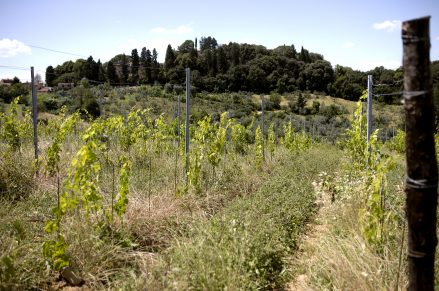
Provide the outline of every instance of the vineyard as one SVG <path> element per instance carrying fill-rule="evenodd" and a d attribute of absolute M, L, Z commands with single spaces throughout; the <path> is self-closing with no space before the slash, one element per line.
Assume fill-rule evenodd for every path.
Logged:
<path fill-rule="evenodd" d="M 317 289 L 389 289 L 406 284 L 404 197 L 402 192 L 405 165 L 401 155 L 404 151 L 404 132 L 399 130 L 395 136 L 384 143 L 378 139 L 379 130 L 374 131 L 369 145 L 366 140 L 366 122 L 359 101 L 350 126 L 335 143 L 312 135 L 287 120 L 277 127 L 272 122 L 262 132 L 260 120 L 255 118 L 246 126 L 231 118 L 225 111 L 215 121 L 210 114 L 192 123 L 188 129 L 190 149 L 185 148 L 185 125 L 165 114 L 155 115 L 148 109 L 134 109 L 124 116 L 114 115 L 93 120 L 82 112 L 69 113 L 64 106 L 56 116 L 39 125 L 40 147 L 39 160 L 33 158 L 31 113 L 16 100 L 0 115 L 1 153 L 0 164 L 1 216 L 0 237 L 0 289 L 60 289 L 68 285 L 79 285 L 92 289 L 226 289 L 281 289 L 302 272 L 309 272 L 309 285 Z M 300 256 L 302 235 L 319 208 L 315 185 L 330 197 L 328 228 L 314 251 L 318 259 L 314 263 L 301 265 L 295 256 Z"/>

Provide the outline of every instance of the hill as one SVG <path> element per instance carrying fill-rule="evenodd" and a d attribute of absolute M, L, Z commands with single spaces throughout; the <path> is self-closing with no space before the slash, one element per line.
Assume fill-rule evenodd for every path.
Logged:
<path fill-rule="evenodd" d="M 252 44 L 240 44 L 231 42 L 227 44 L 218 44 L 215 37 L 201 37 L 199 44 L 197 40 L 187 40 L 175 49 L 168 45 L 164 63 L 158 63 L 156 50 L 143 47 L 139 52 L 137 48 L 133 49 L 130 56 L 123 54 L 116 55 L 109 62 L 101 64 L 100 59 L 96 62 L 91 55 L 87 60 L 81 59 L 74 61 L 69 61 L 55 67 L 49 66 L 46 71 L 46 80 L 49 86 L 54 86 L 60 82 L 71 82 L 78 83 L 82 78 L 86 78 L 94 84 L 106 82 L 112 85 L 167 84 L 184 86 L 185 80 L 185 68 L 191 68 L 191 84 L 200 91 L 221 93 L 245 91 L 259 93 L 305 91 L 318 92 L 355 101 L 366 87 L 368 73 L 372 75 L 376 84 L 388 84 L 384 87 L 376 87 L 376 93 L 390 93 L 401 89 L 402 69 L 390 70 L 380 66 L 369 72 L 362 72 L 338 65 L 334 66 L 325 59 L 323 55 L 309 51 L 302 46 L 299 52 L 294 45 L 281 45 L 274 49 L 268 49 L 264 46 Z M 380 100 L 390 104 L 398 101 L 388 95 Z"/>

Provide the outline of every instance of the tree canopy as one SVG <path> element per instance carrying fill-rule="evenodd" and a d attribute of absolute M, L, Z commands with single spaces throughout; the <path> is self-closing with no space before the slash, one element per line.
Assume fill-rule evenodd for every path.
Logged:
<path fill-rule="evenodd" d="M 175 49 L 168 44 L 163 64 L 158 62 L 158 51 L 154 48 L 152 50 L 142 47 L 140 57 L 136 48 L 131 51 L 131 55 L 120 54 L 115 56 L 107 63 L 95 62 L 91 55 L 87 60 L 81 59 L 66 62 L 56 67 L 49 66 L 46 71 L 46 82 L 53 86 L 61 82 L 72 82 L 77 83 L 84 77 L 90 80 L 92 84 L 108 81 L 111 85 L 168 83 L 178 85 L 184 84 L 185 68 L 191 68 L 193 84 L 198 90 L 212 92 L 249 91 L 257 93 L 305 91 L 318 92 L 356 101 L 366 87 L 368 73 L 373 75 L 374 83 L 382 83 L 387 85 L 374 89 L 380 100 L 387 103 L 398 103 L 399 96 L 385 96 L 381 94 L 402 90 L 402 69 L 392 70 L 379 67 L 367 72 L 356 71 L 351 68 L 338 65 L 334 67 L 319 53 L 311 52 L 302 46 L 298 52 L 294 44 L 282 45 L 270 50 L 261 45 L 231 42 L 227 44 L 220 44 L 212 35 L 193 40 L 185 40 Z"/>

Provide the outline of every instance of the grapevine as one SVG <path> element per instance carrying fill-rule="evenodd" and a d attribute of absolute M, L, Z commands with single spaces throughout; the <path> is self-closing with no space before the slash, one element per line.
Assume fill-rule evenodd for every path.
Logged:
<path fill-rule="evenodd" d="M 267 145 L 267 149 L 270 154 L 270 155 L 271 160 L 273 156 L 275 151 L 276 142 L 276 138 L 274 128 L 274 124 L 272 123 L 269 128 L 268 131 Z"/>
<path fill-rule="evenodd" d="M 20 98 L 19 96 L 12 101 L 8 110 L 6 113 L 0 113 L 0 123 L 3 124 L 2 129 L 0 133 L 0 137 L 7 142 L 11 149 L 15 151 L 17 150 L 21 150 L 21 145 L 24 138 L 30 136 L 31 128 L 30 117 L 31 115 L 29 111 L 25 111 L 22 118 L 20 118 L 19 113 L 19 107 L 18 103 Z"/>

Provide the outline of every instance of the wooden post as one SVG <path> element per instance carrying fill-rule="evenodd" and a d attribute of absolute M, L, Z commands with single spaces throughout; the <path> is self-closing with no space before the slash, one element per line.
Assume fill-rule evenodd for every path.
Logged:
<path fill-rule="evenodd" d="M 372 75 L 368 75 L 368 82 L 367 86 L 368 86 L 367 106 L 367 140 L 368 144 L 369 144 L 372 131 L 372 83 Z M 369 152 L 370 150 L 370 144 L 369 147 Z"/>
<path fill-rule="evenodd" d="M 404 100 L 406 127 L 406 150 L 407 174 L 405 190 L 406 194 L 406 212 L 408 224 L 408 267 L 409 283 L 408 290 L 434 290 L 434 263 L 437 240 L 436 231 L 436 222 L 438 174 L 434 140 L 434 128 L 432 90 L 432 82 L 430 72 L 430 62 L 429 17 L 403 22 L 402 27 L 404 80 Z"/>
<path fill-rule="evenodd" d="M 186 68 L 186 118 L 185 139 L 185 153 L 186 157 L 185 161 L 186 161 L 185 165 L 185 169 L 186 185 L 188 185 L 188 181 L 189 161 L 189 140 L 190 142 L 189 135 L 189 131 L 190 103 L 190 68 Z"/>
<path fill-rule="evenodd" d="M 32 107 L 33 127 L 33 132 L 34 150 L 36 166 L 36 177 L 37 175 L 38 177 L 39 173 L 38 166 L 39 168 L 38 159 L 38 143 L 37 122 L 37 95 L 35 87 L 34 78 L 34 67 L 31 67 L 31 81 Z"/>
<path fill-rule="evenodd" d="M 178 142 L 178 146 L 180 143 L 180 131 L 181 117 L 180 100 L 180 95 L 178 95 L 177 108 L 177 130 Z"/>
<path fill-rule="evenodd" d="M 175 193 L 177 193 L 178 177 L 178 173 L 177 175 L 178 169 L 178 156 L 181 139 L 180 126 L 181 122 L 181 118 L 180 99 L 180 95 L 178 95 L 177 106 L 177 138 L 175 152 L 175 169 L 174 171 L 175 175 L 174 184 L 174 189 Z"/>
<path fill-rule="evenodd" d="M 264 95 L 261 95 L 261 122 L 262 140 L 262 146 L 263 160 L 265 160 L 265 150 L 264 133 L 264 114 Z"/>

